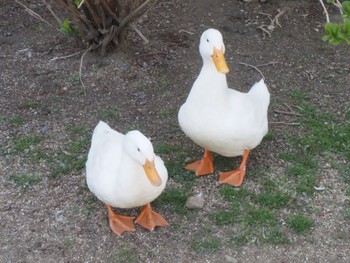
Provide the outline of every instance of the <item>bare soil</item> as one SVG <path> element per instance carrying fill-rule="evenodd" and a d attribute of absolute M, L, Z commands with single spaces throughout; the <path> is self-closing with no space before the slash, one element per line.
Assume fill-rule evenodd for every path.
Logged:
<path fill-rule="evenodd" d="M 162 1 L 139 22 L 139 28 L 150 41 L 147 45 L 132 31 L 128 38 L 128 50 L 124 52 L 110 52 L 105 58 L 90 52 L 84 56 L 82 71 L 83 88 L 79 80 L 79 69 L 82 52 L 75 56 L 61 58 L 86 49 L 80 42 L 64 36 L 56 29 L 32 17 L 20 6 L 12 1 L 4 0 L 0 6 L 0 92 L 0 234 L 0 262 L 243 262 L 350 262 L 350 226 L 341 215 L 342 206 L 348 199 L 340 189 L 344 186 L 337 172 L 326 163 L 320 173 L 331 188 L 327 193 L 305 198 L 306 207 L 314 209 L 315 228 L 310 235 L 292 235 L 290 245 L 271 245 L 252 243 L 237 247 L 229 243 L 227 233 L 235 234 L 231 226 L 214 226 L 207 215 L 212 211 L 224 209 L 225 203 L 220 196 L 216 174 L 198 179 L 189 193 L 202 192 L 207 202 L 202 210 L 184 215 L 174 213 L 165 207 L 160 212 L 168 221 L 169 227 L 149 232 L 137 226 L 137 231 L 117 237 L 108 226 L 105 207 L 86 189 L 84 169 L 53 177 L 52 172 L 61 163 L 46 159 L 34 160 L 30 159 L 32 148 L 19 152 L 14 151 L 14 140 L 29 135 L 37 135 L 45 137 L 37 146 L 54 159 L 74 141 L 90 137 L 93 129 L 101 118 L 122 133 L 136 128 L 151 138 L 156 147 L 165 146 L 175 150 L 161 155 L 169 163 L 179 154 L 194 158 L 201 157 L 201 149 L 185 137 L 177 123 L 177 111 L 185 99 L 201 67 L 201 61 L 198 51 L 199 37 L 204 30 L 210 27 L 217 28 L 222 32 L 226 46 L 226 56 L 231 71 L 228 77 L 229 85 L 245 92 L 262 74 L 243 63 L 257 66 L 265 76 L 272 98 L 269 117 L 273 139 L 265 141 L 252 152 L 249 165 L 256 170 L 268 168 L 272 171 L 271 178 L 284 176 L 286 165 L 276 154 L 289 148 L 284 136 L 303 133 L 302 126 L 277 123 L 297 122 L 296 116 L 277 114 L 274 110 L 288 110 L 285 105 L 291 105 L 290 91 L 300 90 L 310 94 L 309 103 L 340 115 L 350 107 L 349 46 L 331 47 L 322 41 L 324 17 L 318 1 L 275 1 L 246 3 L 236 0 Z M 211 227 L 213 235 L 222 240 L 219 251 L 198 252 L 191 246 L 193 238 L 200 238 L 202 227 Z M 15 175 L 32 175 L 42 180 L 23 189 L 10 180 Z M 21 1 L 51 23 L 56 23 L 40 1 Z M 283 11 L 270 35 L 257 27 L 263 26 L 266 30 L 273 17 Z M 184 188 L 183 184 L 176 182 L 172 176 L 181 171 L 171 172 L 168 188 Z M 244 187 L 257 187 L 247 174 Z M 88 146 L 78 157 L 82 160 L 86 158 Z M 229 160 L 231 166 L 239 164 L 240 158 Z M 79 127 L 78 132 L 73 132 L 71 127 Z M 137 215 L 137 210 L 129 212 Z M 22 122 L 13 121 L 20 118 Z"/>

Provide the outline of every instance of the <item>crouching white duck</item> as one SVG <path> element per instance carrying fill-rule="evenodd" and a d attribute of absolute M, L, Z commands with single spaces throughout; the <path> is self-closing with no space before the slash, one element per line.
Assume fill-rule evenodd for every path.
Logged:
<path fill-rule="evenodd" d="M 105 123 L 100 121 L 94 130 L 91 144 L 86 165 L 86 178 L 88 187 L 96 196 L 100 200 L 105 203 L 108 211 L 109 224 L 114 233 L 120 235 L 125 231 L 134 231 L 134 221 L 132 217 L 115 213 L 111 207 L 122 208 L 131 208 L 143 206 L 141 213 L 136 219 L 135 222 L 145 228 L 151 231 L 157 226 L 166 226 L 167 222 L 162 216 L 152 210 L 150 203 L 160 195 L 165 188 L 168 177 L 167 170 L 162 160 L 155 154 L 150 140 L 137 130 L 131 131 L 124 135 L 112 129 Z"/>
<path fill-rule="evenodd" d="M 228 184 L 235 186 L 241 186 L 246 172 L 246 164 L 250 151 L 254 148 L 259 145 L 268 130 L 268 123 L 267 114 L 270 97 L 267 87 L 263 79 L 253 85 L 248 93 L 244 93 L 228 88 L 225 74 L 229 72 L 224 56 L 225 50 L 222 35 L 218 30 L 212 29 L 208 29 L 201 35 L 199 49 L 203 61 L 203 65 L 199 75 L 194 83 L 186 101 L 181 107 L 178 114 L 178 119 L 180 126 L 186 135 L 205 150 L 202 160 L 193 163 L 186 166 L 186 169 L 195 171 L 196 175 L 204 175 L 214 172 L 212 151 L 227 157 L 243 156 L 241 164 L 238 169 L 227 172 L 220 173 L 219 183 Z"/>

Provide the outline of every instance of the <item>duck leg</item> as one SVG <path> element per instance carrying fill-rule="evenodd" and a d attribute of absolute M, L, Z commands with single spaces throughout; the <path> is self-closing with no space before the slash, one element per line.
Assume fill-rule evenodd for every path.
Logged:
<path fill-rule="evenodd" d="M 143 207 L 141 212 L 139 216 L 136 218 L 135 223 L 136 223 L 149 230 L 149 231 L 153 231 L 156 226 L 164 227 L 168 225 L 168 224 L 164 218 L 159 214 L 153 211 L 150 205 L 150 202 Z"/>
<path fill-rule="evenodd" d="M 109 225 L 114 233 L 120 236 L 123 232 L 128 231 L 135 231 L 135 229 L 133 221 L 133 217 L 122 215 L 118 214 L 113 211 L 111 206 L 107 205 L 106 205 L 108 212 Z"/>
<path fill-rule="evenodd" d="M 246 173 L 246 164 L 250 151 L 251 150 L 245 150 L 242 157 L 242 162 L 238 169 L 232 171 L 220 173 L 219 183 L 222 184 L 227 184 L 238 187 L 241 186 L 242 183 Z"/>
<path fill-rule="evenodd" d="M 205 149 L 205 151 L 202 159 L 193 163 L 189 164 L 185 166 L 185 169 L 189 170 L 194 171 L 197 176 L 200 176 L 212 173 L 214 172 L 213 161 L 213 157 L 211 152 Z"/>

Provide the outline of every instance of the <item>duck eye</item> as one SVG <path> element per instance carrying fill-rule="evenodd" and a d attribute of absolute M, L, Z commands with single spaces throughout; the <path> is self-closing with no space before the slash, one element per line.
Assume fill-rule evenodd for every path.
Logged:
<path fill-rule="evenodd" d="M 137 149 L 140 153 L 140 148 L 138 148 Z"/>
<path fill-rule="evenodd" d="M 208 43 L 209 43 L 209 39 L 206 39 Z"/>

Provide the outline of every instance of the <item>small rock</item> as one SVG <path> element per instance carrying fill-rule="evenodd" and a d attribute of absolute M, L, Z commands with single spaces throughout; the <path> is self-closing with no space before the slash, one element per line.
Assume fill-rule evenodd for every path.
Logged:
<path fill-rule="evenodd" d="M 56 221 L 61 222 L 63 222 L 65 218 L 63 212 L 64 211 L 57 211 L 55 215 Z"/>
<path fill-rule="evenodd" d="M 237 259 L 231 256 L 227 255 L 225 255 L 225 258 L 226 262 L 235 263 L 239 262 L 238 261 Z"/>
<path fill-rule="evenodd" d="M 192 162 L 192 158 L 191 157 L 187 157 L 184 162 L 187 164 L 188 163 Z"/>
<path fill-rule="evenodd" d="M 194 196 L 189 197 L 186 202 L 185 206 L 189 209 L 202 209 L 204 207 L 204 203 L 205 201 L 203 197 L 202 198 L 202 193 L 200 193 Z"/>
<path fill-rule="evenodd" d="M 48 133 L 48 127 L 44 126 L 44 127 L 40 129 L 40 132 L 45 135 Z"/>

